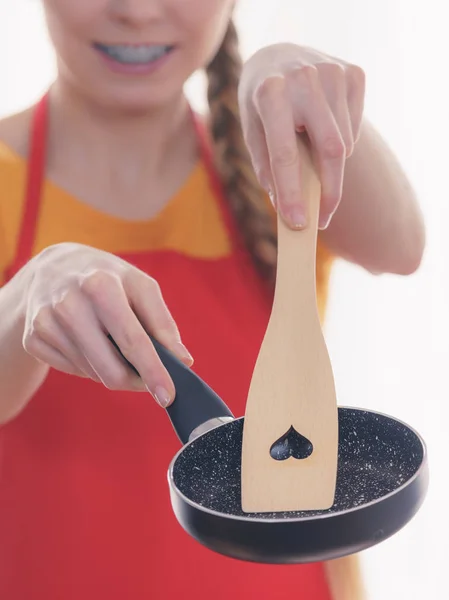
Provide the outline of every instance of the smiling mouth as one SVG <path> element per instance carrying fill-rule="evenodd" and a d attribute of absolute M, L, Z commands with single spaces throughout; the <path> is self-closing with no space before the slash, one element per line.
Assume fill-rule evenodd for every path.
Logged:
<path fill-rule="evenodd" d="M 173 50 L 173 46 L 163 45 L 110 45 L 95 43 L 93 47 L 108 57 L 120 63 L 132 65 L 147 64 L 157 61 Z"/>

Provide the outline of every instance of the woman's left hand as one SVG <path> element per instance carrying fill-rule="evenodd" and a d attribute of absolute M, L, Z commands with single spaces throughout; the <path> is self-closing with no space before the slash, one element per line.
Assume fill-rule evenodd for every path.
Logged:
<path fill-rule="evenodd" d="M 363 70 L 359 67 L 311 49 L 291 44 L 278 44 L 261 49 L 245 64 L 239 88 L 239 101 L 244 135 L 256 173 L 261 184 L 270 194 L 274 203 L 290 226 L 296 228 L 305 227 L 306 217 L 300 190 L 301 168 L 296 138 L 297 132 L 306 131 L 317 159 L 322 187 L 319 227 L 323 229 L 327 227 L 341 199 L 345 161 L 350 156 L 359 137 L 364 110 L 365 79 Z"/>

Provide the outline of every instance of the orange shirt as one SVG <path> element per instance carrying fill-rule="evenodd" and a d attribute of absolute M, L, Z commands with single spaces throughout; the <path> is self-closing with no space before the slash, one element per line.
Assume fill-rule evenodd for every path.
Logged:
<path fill-rule="evenodd" d="M 205 549 L 183 531 L 172 514 L 166 479 L 167 466 L 180 446 L 166 415 L 146 394 L 114 393 L 91 381 L 78 379 L 52 370 L 41 388 L 18 418 L 0 429 L 0 597 L 10 600 L 132 600 L 188 598 L 223 600 L 231 598 L 330 600 L 322 564 L 284 566 L 260 565 L 231 560 Z M 145 222 L 126 222 L 94 210 L 47 180 L 44 185 L 36 231 L 34 254 L 49 245 L 65 241 L 79 242 L 118 254 L 134 256 L 139 267 L 139 255 L 146 255 L 149 273 L 157 279 L 185 341 L 196 360 L 194 368 L 226 402 L 236 416 L 242 416 L 252 370 L 269 315 L 270 298 L 250 268 L 242 264 L 201 160 L 182 188 L 158 216 Z M 26 162 L 5 146 L 0 144 L 0 276 L 14 259 L 25 191 Z M 332 256 L 319 244 L 317 262 L 317 292 L 321 318 L 324 314 Z"/>

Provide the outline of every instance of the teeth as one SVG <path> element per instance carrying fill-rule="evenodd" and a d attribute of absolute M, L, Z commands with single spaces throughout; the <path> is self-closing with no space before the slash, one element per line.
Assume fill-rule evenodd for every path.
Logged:
<path fill-rule="evenodd" d="M 97 45 L 98 49 L 99 49 L 115 60 L 124 63 L 145 64 L 156 60 L 160 58 L 170 50 L 169 46 L 142 45 L 140 46 L 112 45 Z"/>

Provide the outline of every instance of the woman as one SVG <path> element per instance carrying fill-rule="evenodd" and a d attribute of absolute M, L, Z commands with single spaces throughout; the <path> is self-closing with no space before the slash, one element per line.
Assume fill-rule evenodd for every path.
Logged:
<path fill-rule="evenodd" d="M 58 60 L 58 77 L 39 105 L 0 122 L 0 268 L 4 284 L 0 297 L 0 349 L 0 597 L 10 600 L 99 600 L 190 597 L 219 599 L 232 597 L 326 599 L 355 598 L 357 592 L 346 587 L 349 561 L 288 567 L 255 565 L 229 560 L 204 549 L 183 532 L 172 515 L 165 478 L 166 467 L 179 447 L 163 410 L 150 400 L 147 390 L 162 408 L 174 400 L 174 387 L 144 331 L 149 330 L 187 364 L 192 365 L 229 404 L 235 414 L 243 414 L 251 372 L 269 315 L 276 256 L 273 217 L 265 190 L 291 227 L 302 228 L 308 224 L 299 191 L 301 167 L 296 152 L 296 131 L 306 130 L 317 158 L 323 188 L 317 266 L 317 293 L 323 318 L 332 257 L 341 256 L 372 272 L 413 273 L 420 263 L 424 242 L 423 223 L 412 191 L 394 156 L 363 117 L 364 80 L 361 68 L 291 43 L 261 49 L 242 68 L 232 19 L 233 0 L 44 0 L 49 31 Z M 191 113 L 182 91 L 186 79 L 197 69 L 206 68 L 210 111 L 207 124 Z M 109 332 L 143 378 L 138 380 L 107 341 Z"/>

